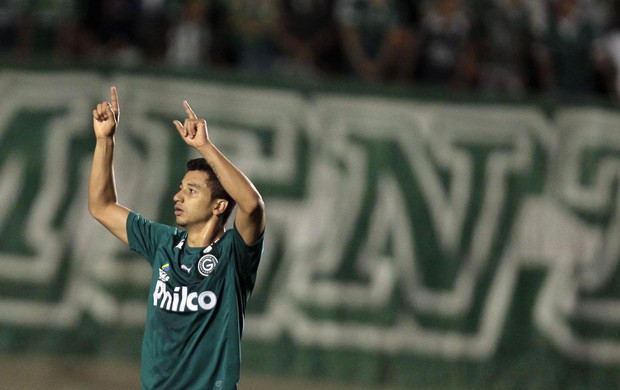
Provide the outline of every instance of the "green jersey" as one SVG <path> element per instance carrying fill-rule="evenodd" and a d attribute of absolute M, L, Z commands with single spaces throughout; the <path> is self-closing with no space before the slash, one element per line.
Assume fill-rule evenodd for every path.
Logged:
<path fill-rule="evenodd" d="M 127 234 L 130 248 L 144 256 L 152 266 L 152 274 L 145 331 L 142 348 L 141 381 L 143 389 L 236 389 L 240 374 L 240 344 L 244 323 L 245 307 L 254 286 L 259 262 L 263 247 L 263 237 L 248 247 L 235 229 L 227 230 L 221 239 L 205 248 L 197 248 L 186 246 L 187 233 L 173 227 L 149 221 L 132 211 L 127 220 Z"/>

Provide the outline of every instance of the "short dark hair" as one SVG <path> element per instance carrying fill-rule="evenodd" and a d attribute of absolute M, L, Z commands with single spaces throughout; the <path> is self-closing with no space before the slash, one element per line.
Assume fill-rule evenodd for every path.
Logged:
<path fill-rule="evenodd" d="M 225 199 L 228 203 L 228 205 L 222 216 L 223 220 L 223 224 L 226 224 L 236 204 L 235 200 L 229 195 L 222 185 L 214 170 L 204 158 L 196 158 L 188 161 L 186 165 L 188 171 L 202 171 L 208 174 L 207 185 L 211 192 L 213 198 Z"/>

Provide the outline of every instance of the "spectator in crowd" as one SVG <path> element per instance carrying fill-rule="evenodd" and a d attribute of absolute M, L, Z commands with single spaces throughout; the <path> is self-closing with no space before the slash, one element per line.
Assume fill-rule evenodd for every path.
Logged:
<path fill-rule="evenodd" d="M 614 12 L 617 2 L 608 0 L 227 0 L 0 0 L 0 61 L 18 60 L 22 62 L 56 59 L 69 63 L 82 62 L 125 66 L 160 63 L 176 67 L 194 67 L 217 66 L 260 74 L 276 73 L 296 77 L 346 75 L 358 80 L 388 83 L 406 81 L 431 87 L 479 89 L 494 94 L 522 95 L 541 92 L 580 96 L 604 93 L 620 100 L 620 82 L 617 73 L 620 65 L 619 22 Z M 603 26 L 610 26 L 600 40 Z"/>
<path fill-rule="evenodd" d="M 141 0 L 141 4 L 140 17 L 137 24 L 137 44 L 142 55 L 145 61 L 149 63 L 160 63 L 164 61 L 167 50 L 167 43 L 168 33 L 172 22 L 176 22 L 178 15 L 175 8 L 182 8 L 176 4 L 179 0 Z"/>
<path fill-rule="evenodd" d="M 612 11 L 612 7 L 618 0 L 577 0 L 582 13 L 583 13 L 585 18 L 593 25 L 596 31 L 600 33 L 610 22 L 610 14 Z"/>
<path fill-rule="evenodd" d="M 80 21 L 81 11 L 76 0 L 31 0 L 25 3 L 21 16 L 15 48 L 18 61 L 27 61 L 39 56 L 50 56 L 58 60 L 69 60 L 82 51 L 90 40 L 85 30 L 81 28 Z"/>
<path fill-rule="evenodd" d="M 504 94 L 514 96 L 522 96 L 527 92 L 529 85 L 529 79 L 527 70 L 531 39 L 531 21 L 528 9 L 524 0 L 488 0 L 481 11 L 476 40 L 480 55 L 479 60 L 480 64 L 478 82 L 480 90 L 492 94 Z"/>
<path fill-rule="evenodd" d="M 252 73 L 272 73 L 278 57 L 277 45 L 275 39 L 278 14 L 278 8 L 274 0 L 230 0 L 227 4 L 227 14 L 230 19 L 230 25 L 234 39 L 234 47 L 236 59 L 236 64 L 240 70 Z"/>
<path fill-rule="evenodd" d="M 277 42 L 284 57 L 280 60 L 280 68 L 293 74 L 304 75 L 311 75 L 334 74 L 338 72 L 341 62 L 337 29 L 333 11 L 334 0 L 278 0 L 279 17 L 276 32 Z"/>
<path fill-rule="evenodd" d="M 528 11 L 530 19 L 530 24 L 533 37 L 540 36 L 548 29 L 549 17 L 549 2 L 553 0 L 523 0 Z"/>
<path fill-rule="evenodd" d="M 212 35 L 207 20 L 208 7 L 204 0 L 184 0 L 180 16 L 177 21 L 173 24 L 169 33 L 166 58 L 168 63 L 174 67 L 188 67 L 195 68 L 207 66 L 211 63 L 210 52 L 210 48 L 212 40 Z"/>
<path fill-rule="evenodd" d="M 404 27 L 404 33 L 402 37 L 402 42 L 399 46 L 398 61 L 399 62 L 398 69 L 397 79 L 408 84 L 412 83 L 414 67 L 414 56 L 418 41 L 418 30 L 420 23 L 420 17 L 421 11 L 424 7 L 425 2 L 418 0 L 396 0 L 398 15 L 399 13 L 399 20 Z"/>
<path fill-rule="evenodd" d="M 93 13 L 94 32 L 99 44 L 100 49 L 97 58 L 103 60 L 110 61 L 115 64 L 126 66 L 134 66 L 141 63 L 143 58 L 138 38 L 138 29 L 141 17 L 142 5 L 141 0 L 88 0 Z"/>
<path fill-rule="evenodd" d="M 535 50 L 535 56 L 539 71 L 540 86 L 544 92 L 566 96 L 591 95 L 595 93 L 596 80 L 594 42 L 596 37 L 595 27 L 585 16 L 580 8 L 577 0 L 552 0 L 548 29 L 537 44 Z"/>
<path fill-rule="evenodd" d="M 19 22 L 22 18 L 25 6 L 21 0 L 0 0 L 0 53 L 7 54 L 13 50 L 16 44 L 19 28 Z"/>
<path fill-rule="evenodd" d="M 384 81 L 402 77 L 405 71 L 399 57 L 405 48 L 407 29 L 401 18 L 400 10 L 395 0 L 338 0 L 336 7 L 337 17 L 342 45 L 349 67 L 354 75 L 366 81 Z"/>
<path fill-rule="evenodd" d="M 615 3 L 611 6 L 609 23 L 608 27 L 597 44 L 597 68 L 602 76 L 603 86 L 603 92 L 614 101 L 620 102 L 620 8 L 620 3 Z"/>
<path fill-rule="evenodd" d="M 230 0 L 210 0 L 209 7 L 209 17 L 208 21 L 210 26 L 212 35 L 211 50 L 212 65 L 223 68 L 234 68 L 237 62 L 236 57 L 235 38 L 231 32 L 234 31 L 232 24 L 232 20 L 229 15 L 230 10 L 228 5 Z"/>
<path fill-rule="evenodd" d="M 417 35 L 413 52 L 414 80 L 429 85 L 459 88 L 469 88 L 474 85 L 477 72 L 476 52 L 472 37 L 472 21 L 466 9 L 460 0 L 438 0 L 434 2 L 429 2 L 427 6 L 422 8 L 420 24 L 417 30 Z"/>

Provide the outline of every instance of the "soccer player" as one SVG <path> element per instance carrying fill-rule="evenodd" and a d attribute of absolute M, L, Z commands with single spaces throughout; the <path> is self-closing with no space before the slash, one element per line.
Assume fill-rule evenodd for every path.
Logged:
<path fill-rule="evenodd" d="M 116 88 L 111 86 L 111 101 L 99 103 L 93 111 L 93 123 L 96 142 L 89 184 L 89 211 L 93 217 L 133 250 L 143 255 L 152 266 L 152 272 L 145 330 L 142 347 L 141 382 L 143 389 L 236 389 L 240 374 L 240 345 L 246 304 L 254 286 L 260 257 L 262 253 L 265 222 L 265 207 L 261 196 L 249 179 L 210 142 L 206 121 L 197 117 L 187 102 L 183 102 L 187 117 L 183 123 L 177 120 L 173 122 L 183 140 L 204 157 L 189 161 L 178 191 L 173 197 L 176 222 L 183 230 L 147 220 L 117 202 L 113 168 L 114 135 L 119 121 L 120 108 Z M 225 224 L 236 204 L 234 228 L 225 230 Z"/>

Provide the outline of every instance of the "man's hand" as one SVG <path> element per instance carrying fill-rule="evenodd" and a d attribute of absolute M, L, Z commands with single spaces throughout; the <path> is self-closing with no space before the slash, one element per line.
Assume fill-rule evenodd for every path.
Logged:
<path fill-rule="evenodd" d="M 184 141 L 190 146 L 197 148 L 208 145 L 210 142 L 208 134 L 207 125 L 205 119 L 198 119 L 187 101 L 183 101 L 183 104 L 188 117 L 185 119 L 184 124 L 177 120 L 173 121 L 174 124 Z"/>
<path fill-rule="evenodd" d="M 110 89 L 111 95 L 111 103 L 106 101 L 99 103 L 93 111 L 93 125 L 95 134 L 98 139 L 108 138 L 113 136 L 117 127 L 120 115 L 120 111 L 116 89 L 113 85 Z"/>

